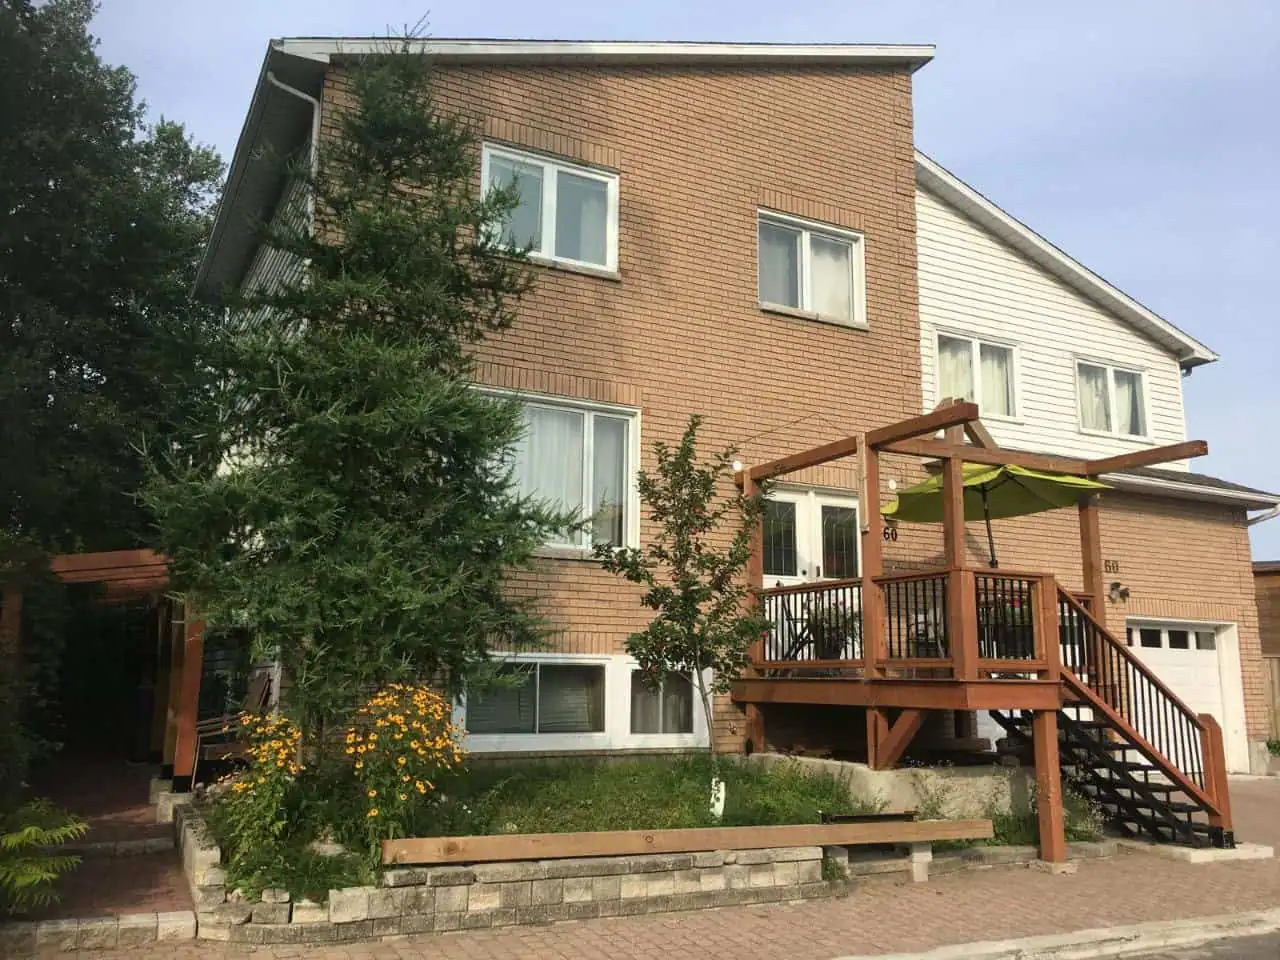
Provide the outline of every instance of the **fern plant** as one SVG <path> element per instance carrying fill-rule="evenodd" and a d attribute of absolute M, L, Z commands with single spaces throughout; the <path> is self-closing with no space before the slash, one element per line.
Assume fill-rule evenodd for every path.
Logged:
<path fill-rule="evenodd" d="M 35 799 L 0 818 L 0 911 L 16 915 L 58 900 L 55 884 L 59 877 L 78 866 L 80 857 L 55 853 L 51 850 L 81 837 L 88 831 L 85 823 L 54 807 L 45 800 Z"/>

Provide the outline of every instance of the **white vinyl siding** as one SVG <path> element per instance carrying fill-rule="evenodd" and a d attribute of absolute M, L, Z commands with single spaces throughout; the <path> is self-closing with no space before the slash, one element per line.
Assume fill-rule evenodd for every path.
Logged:
<path fill-rule="evenodd" d="M 306 275 L 306 261 L 294 254 L 263 243 L 255 252 L 242 284 L 244 292 L 271 294 L 299 284 Z M 306 224 L 309 213 L 305 180 L 293 177 L 286 183 L 271 219 L 272 226 L 289 225 L 299 230 Z M 265 309 L 252 312 L 243 312 L 233 319 L 245 328 L 253 328 L 264 322 L 269 312 Z"/>
<path fill-rule="evenodd" d="M 1158 344 L 1089 301 L 930 193 L 917 189 L 917 231 L 923 396 L 922 408 L 927 411 L 938 403 L 937 336 L 953 334 L 1017 346 L 1017 422 L 994 419 L 987 425 L 998 443 L 1015 448 L 1051 451 L 1084 457 L 1100 457 L 1186 440 L 1180 369 L 1175 357 Z M 1081 429 L 1076 378 L 1079 359 L 1143 373 L 1147 419 L 1146 438 L 1087 432 Z"/>

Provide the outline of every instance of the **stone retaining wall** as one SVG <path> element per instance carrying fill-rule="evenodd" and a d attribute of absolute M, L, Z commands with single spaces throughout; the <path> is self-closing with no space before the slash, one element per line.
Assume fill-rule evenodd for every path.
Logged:
<path fill-rule="evenodd" d="M 221 854 L 195 810 L 179 808 L 175 822 L 183 866 L 198 910 L 198 938 L 258 944 L 346 941 L 416 933 L 474 929 L 837 896 L 849 891 L 845 880 L 824 881 L 821 846 L 678 854 L 523 861 L 472 865 L 390 869 L 383 872 L 381 886 L 330 890 L 328 903 L 292 902 L 286 891 L 268 890 L 259 903 L 233 902 L 221 864 Z"/>

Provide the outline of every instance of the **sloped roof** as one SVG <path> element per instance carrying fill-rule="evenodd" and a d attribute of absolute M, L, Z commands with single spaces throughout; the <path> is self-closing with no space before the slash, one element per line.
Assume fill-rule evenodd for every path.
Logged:
<path fill-rule="evenodd" d="M 916 182 L 918 186 L 951 206 L 1083 296 L 1169 350 L 1185 369 L 1215 361 L 1219 356 L 1206 346 L 1149 309 L 1064 252 L 918 149 L 915 153 Z"/>

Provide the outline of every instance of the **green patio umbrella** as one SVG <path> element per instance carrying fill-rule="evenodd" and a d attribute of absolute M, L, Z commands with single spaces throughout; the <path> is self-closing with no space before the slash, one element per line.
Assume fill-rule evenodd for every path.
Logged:
<path fill-rule="evenodd" d="M 964 511 L 966 520 L 985 520 L 992 567 L 998 566 L 991 523 L 993 518 L 1009 518 L 1075 505 L 1083 494 L 1109 489 L 1107 485 L 1079 476 L 1037 471 L 1013 465 L 996 466 L 966 463 L 963 467 L 964 485 Z M 942 523 L 944 509 L 943 478 L 940 474 L 902 491 L 894 502 L 881 509 L 886 518 L 909 522 Z"/>

